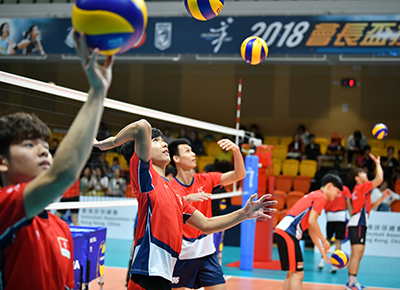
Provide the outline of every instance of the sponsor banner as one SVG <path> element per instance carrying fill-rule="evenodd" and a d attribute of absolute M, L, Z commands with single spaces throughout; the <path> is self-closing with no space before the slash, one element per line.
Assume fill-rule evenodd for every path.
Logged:
<path fill-rule="evenodd" d="M 107 238 L 120 239 L 133 240 L 133 230 L 137 212 L 137 206 L 123 206 L 121 207 L 93 208 L 83 208 L 79 210 L 78 221 L 81 226 L 94 227 L 107 227 Z M 99 198 L 94 196 L 81 196 L 80 201 L 92 202 L 99 201 Z M 113 200 L 111 201 L 120 200 L 126 200 L 126 198 L 108 197 L 101 197 L 101 201 Z"/>
<path fill-rule="evenodd" d="M 400 257 L 400 213 L 392 212 L 387 212 L 371 211 L 369 218 L 366 236 L 365 250 L 364 255 L 369 256 L 396 257 Z M 318 223 L 324 236 L 326 236 L 326 215 L 324 211 L 323 212 L 318 219 Z M 350 257 L 351 249 L 350 241 L 347 240 L 342 246 L 342 250 L 346 252 Z M 314 246 L 314 251 L 319 253 L 318 249 Z M 330 250 L 334 251 L 334 245 Z"/>
<path fill-rule="evenodd" d="M 126 54 L 217 54 L 225 55 L 240 54 L 240 47 L 243 40 L 250 36 L 259 36 L 267 42 L 270 55 L 311 54 L 371 54 L 397 56 L 400 51 L 400 15 L 346 15 L 342 16 L 325 15 L 325 16 L 283 17 L 217 17 L 208 21 L 198 21 L 190 17 L 149 18 L 144 44 L 138 43 L 136 48 L 130 50 Z M 14 49 L 10 54 L 74 54 L 71 33 L 72 27 L 70 19 L 45 18 L 29 18 L 9 19 L 1 18 L 0 24 L 8 23 L 10 33 L 9 38 L 0 40 L 0 54 L 8 54 L 7 46 L 12 39 Z M 35 25 L 37 30 L 32 34 L 28 33 Z"/>

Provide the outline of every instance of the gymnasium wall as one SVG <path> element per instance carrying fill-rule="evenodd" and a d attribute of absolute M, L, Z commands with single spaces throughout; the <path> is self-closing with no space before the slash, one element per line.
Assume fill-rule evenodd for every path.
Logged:
<path fill-rule="evenodd" d="M 370 130 L 375 123 L 384 122 L 389 126 L 389 139 L 400 139 L 400 100 L 398 94 L 400 90 L 400 71 L 397 66 L 382 66 L 278 65 L 266 65 L 252 66 L 245 64 L 134 64 L 117 61 L 114 67 L 113 82 L 107 97 L 138 105 L 232 127 L 235 127 L 238 78 L 243 78 L 242 107 L 241 123 L 248 127 L 253 123 L 258 123 L 262 135 L 291 136 L 299 124 L 304 124 L 309 132 L 315 133 L 319 137 L 330 137 L 334 131 L 348 136 L 356 129 L 360 129 L 368 138 L 372 138 Z M 52 81 L 59 85 L 83 91 L 88 91 L 87 81 L 78 62 L 55 63 L 17 62 L 0 63 L 0 70 L 44 81 Z M 353 89 L 340 86 L 340 79 L 353 76 L 358 83 Z M 347 104 L 348 109 L 345 113 L 341 108 Z M 57 110 L 64 110 L 59 106 Z"/>

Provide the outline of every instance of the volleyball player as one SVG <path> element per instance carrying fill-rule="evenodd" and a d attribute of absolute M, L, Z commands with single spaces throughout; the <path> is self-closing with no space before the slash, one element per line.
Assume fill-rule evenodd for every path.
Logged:
<path fill-rule="evenodd" d="M 348 266 L 348 281 L 346 285 L 346 290 L 361 290 L 366 287 L 361 286 L 357 279 L 358 270 L 361 259 L 364 253 L 366 236 L 366 229 L 367 231 L 369 213 L 371 209 L 377 207 L 389 194 L 389 192 L 385 193 L 377 200 L 373 203 L 371 203 L 370 193 L 372 189 L 378 187 L 383 181 L 383 170 L 380 162 L 380 158 L 370 154 L 371 159 L 374 161 L 376 170 L 375 178 L 371 181 L 368 180 L 367 173 L 360 167 L 351 169 L 348 175 L 349 181 L 357 183 L 356 184 L 352 192 L 352 202 L 353 212 L 348 223 L 348 231 L 351 244 L 351 253 Z"/>
<path fill-rule="evenodd" d="M 125 126 L 115 137 L 111 137 L 99 142 L 95 140 L 94 145 L 103 150 L 110 149 L 122 145 L 121 152 L 130 163 L 131 183 L 133 191 L 138 201 L 138 224 L 135 237 L 135 245 L 133 262 L 131 268 L 131 278 L 127 289 L 155 289 L 159 290 L 171 289 L 171 285 L 173 269 L 181 250 L 182 238 L 182 228 L 184 222 L 208 234 L 229 228 L 246 219 L 251 219 L 259 217 L 272 218 L 263 211 L 276 211 L 272 209 L 263 207 L 276 203 L 276 201 L 268 201 L 269 195 L 265 195 L 255 202 L 256 194 L 251 197 L 243 208 L 229 214 L 211 218 L 207 218 L 199 211 L 190 205 L 172 189 L 164 175 L 166 166 L 170 163 L 170 158 L 167 143 L 163 141 L 161 131 L 151 127 L 147 120 L 140 120 Z"/>
<path fill-rule="evenodd" d="M 196 168 L 196 154 L 191 150 L 190 141 L 184 138 L 173 140 L 168 146 L 171 158 L 171 163 L 177 170 L 177 175 L 170 182 L 170 186 L 181 196 L 193 206 L 207 217 L 212 217 L 211 193 L 214 187 L 222 185 L 223 186 L 229 185 L 244 178 L 246 174 L 242 155 L 238 146 L 228 139 L 222 139 L 218 143 L 223 150 L 232 150 L 234 158 L 234 170 L 224 173 L 213 172 L 209 173 L 192 174 L 192 169 Z M 226 289 L 226 286 L 222 270 L 217 257 L 213 239 L 213 235 L 205 235 L 200 231 L 188 225 L 183 225 L 183 236 L 182 249 L 174 270 L 172 288 L 183 288 L 197 289 L 203 287 L 210 290 Z"/>
<path fill-rule="evenodd" d="M 74 287 L 73 254 L 73 244 L 68 225 L 60 219 L 43 209 L 65 191 L 78 177 L 92 149 L 92 141 L 99 125 L 103 109 L 103 102 L 111 82 L 113 58 L 108 56 L 104 66 L 97 64 L 97 49 L 88 57 L 84 35 L 78 40 L 75 35 L 76 47 L 90 85 L 88 98 L 80 110 L 58 150 L 54 162 L 49 151 L 48 139 L 52 136 L 49 128 L 35 115 L 20 113 L 0 117 L 0 173 L 4 187 L 0 192 L 0 289 L 40 289 L 44 290 L 69 289 Z"/>
<path fill-rule="evenodd" d="M 340 250 L 341 248 L 342 241 L 346 239 L 347 228 L 346 217 L 346 208 L 349 212 L 350 216 L 352 215 L 351 194 L 350 190 L 347 186 L 343 186 L 343 189 L 333 201 L 329 201 L 325 207 L 326 217 L 327 222 L 326 227 L 327 239 L 329 243 L 335 234 L 335 250 Z M 325 262 L 322 257 L 317 269 L 321 270 L 323 269 Z M 337 268 L 332 265 L 330 272 L 336 274 Z"/>
<path fill-rule="evenodd" d="M 283 290 L 301 290 L 304 276 L 303 267 L 303 258 L 299 242 L 302 237 L 303 232 L 308 228 L 309 234 L 314 244 L 319 250 L 326 263 L 329 264 L 329 260 L 327 254 L 330 248 L 330 244 L 323 235 L 318 224 L 318 218 L 328 201 L 334 200 L 337 196 L 339 192 L 343 190 L 343 185 L 342 181 L 338 175 L 328 173 L 322 177 L 320 189 L 307 194 L 295 203 L 289 210 L 286 215 L 278 224 L 275 229 L 274 238 L 277 244 L 279 253 L 282 271 L 283 270 L 288 272 L 283 284 Z"/>

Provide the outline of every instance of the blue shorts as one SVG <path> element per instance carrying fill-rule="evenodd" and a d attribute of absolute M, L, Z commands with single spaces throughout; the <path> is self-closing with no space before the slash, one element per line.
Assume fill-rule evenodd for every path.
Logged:
<path fill-rule="evenodd" d="M 203 287 L 212 286 L 221 284 L 225 284 L 225 278 L 224 280 L 222 269 L 219 263 L 215 252 L 214 254 L 200 258 L 195 259 L 183 260 L 178 260 L 175 266 L 173 276 L 171 287 L 174 288 L 186 287 L 188 288 L 197 289 Z"/>

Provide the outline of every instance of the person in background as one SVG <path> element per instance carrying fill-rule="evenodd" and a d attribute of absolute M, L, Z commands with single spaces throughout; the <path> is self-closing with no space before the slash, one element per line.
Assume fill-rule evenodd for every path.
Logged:
<path fill-rule="evenodd" d="M 309 133 L 306 129 L 306 127 L 302 124 L 300 124 L 297 129 L 297 134 L 298 132 L 301 142 L 302 140 L 303 146 L 307 146 L 309 143 L 309 138 L 310 134 Z"/>
<path fill-rule="evenodd" d="M 274 232 L 274 239 L 277 243 L 282 271 L 288 271 L 283 284 L 283 290 L 301 290 L 304 277 L 303 262 L 303 257 L 299 242 L 302 237 L 304 231 L 307 229 L 313 243 L 317 247 L 326 263 L 330 264 L 327 254 L 330 248 L 330 244 L 323 235 L 318 224 L 318 218 L 325 207 L 328 201 L 333 201 L 343 189 L 343 185 L 342 181 L 338 175 L 328 173 L 322 177 L 320 189 L 307 194 L 297 201 L 289 210 L 284 218 L 277 225 Z"/>
<path fill-rule="evenodd" d="M 383 181 L 379 188 L 374 188 L 371 192 L 371 203 L 374 204 L 378 199 L 382 197 L 384 192 L 386 192 L 385 195 L 388 195 L 382 202 L 379 206 L 371 209 L 371 210 L 378 211 L 391 211 L 391 204 L 395 201 L 399 200 L 400 199 L 400 195 L 396 193 L 389 188 L 388 189 L 388 185 L 387 181 Z"/>
<path fill-rule="evenodd" d="M 60 201 L 61 202 L 79 202 L 80 190 L 80 181 L 79 179 L 73 183 L 71 187 L 67 189 L 67 190 L 63 195 Z M 72 208 L 71 210 L 70 208 L 71 214 L 71 220 L 74 226 L 79 226 L 78 218 L 79 210 L 78 208 Z M 64 216 L 67 211 L 67 209 L 61 209 L 56 211 L 56 216 L 60 218 Z"/>
<path fill-rule="evenodd" d="M 68 225 L 54 215 L 44 210 L 46 206 L 66 191 L 78 177 L 90 154 L 94 137 L 104 109 L 103 105 L 112 77 L 113 56 L 107 56 L 104 65 L 97 64 L 98 48 L 90 55 L 87 48 L 84 33 L 79 40 L 74 32 L 75 46 L 90 87 L 87 98 L 74 120 L 57 152 L 57 156 L 53 159 L 49 151 L 48 141 L 51 137 L 51 130 L 35 115 L 22 112 L 0 116 L 0 177 L 2 181 L 3 189 L 0 193 L 0 264 L 1 288 L 5 290 L 24 289 L 39 289 L 43 290 L 70 289 L 75 288 L 73 262 L 73 241 Z"/>
<path fill-rule="evenodd" d="M 120 169 L 116 168 L 113 173 L 113 177 L 110 180 L 107 195 L 110 196 L 118 196 L 123 197 L 125 196 L 126 186 L 126 180 L 120 176 L 121 172 Z"/>
<path fill-rule="evenodd" d="M 370 156 L 371 148 L 368 144 L 367 146 L 365 146 L 363 151 L 363 155 L 358 158 L 357 162 L 357 166 L 363 168 L 366 173 L 367 173 L 368 177 L 368 179 L 373 179 L 375 175 L 374 174 L 375 168 L 375 164 L 373 160 L 372 160 Z"/>
<path fill-rule="evenodd" d="M 89 191 L 93 191 L 93 195 L 98 196 L 105 196 L 108 190 L 109 184 L 109 179 L 105 174 L 103 177 L 103 172 L 101 167 L 98 166 L 94 168 L 93 173 L 88 190 Z"/>
<path fill-rule="evenodd" d="M 112 165 L 110 167 L 109 171 L 110 173 L 109 178 L 110 178 L 114 177 L 114 173 L 115 169 L 119 169 L 121 174 L 123 171 L 123 170 L 120 164 L 119 163 L 119 159 L 118 157 L 114 157 L 113 160 Z"/>
<path fill-rule="evenodd" d="M 303 144 L 298 133 L 295 133 L 293 136 L 293 141 L 288 145 L 288 149 L 287 158 L 290 159 L 297 159 L 300 161 L 302 157 L 303 151 Z"/>
<path fill-rule="evenodd" d="M 59 140 L 57 138 L 53 138 L 51 141 L 51 146 L 50 150 L 49 150 L 52 156 L 54 157 L 54 156 L 59 145 Z"/>
<path fill-rule="evenodd" d="M 173 179 L 177 174 L 177 171 L 175 167 L 171 165 L 168 165 L 166 168 L 165 172 L 165 176 L 169 181 Z"/>
<path fill-rule="evenodd" d="M 200 155 L 204 155 L 204 148 L 202 138 L 201 140 L 198 136 L 198 132 L 196 130 L 192 130 L 190 133 L 190 141 L 193 152 L 198 156 Z"/>
<path fill-rule="evenodd" d="M 86 166 L 83 171 L 82 177 L 80 179 L 80 193 L 81 195 L 85 195 L 88 193 L 90 185 L 91 179 L 91 174 L 92 174 L 91 170 L 89 166 Z"/>
<path fill-rule="evenodd" d="M 365 136 L 359 130 L 355 130 L 353 134 L 348 137 L 347 144 L 347 153 L 348 167 L 352 167 L 353 157 L 353 155 L 357 153 L 360 154 L 362 153 L 364 149 L 368 144 L 368 143 Z"/>
<path fill-rule="evenodd" d="M 314 134 L 310 134 L 308 138 L 309 144 L 308 143 L 305 147 L 304 154 L 302 157 L 302 159 L 306 159 L 313 160 L 317 161 L 317 172 L 321 169 L 322 163 L 322 157 L 320 149 L 320 145 L 315 143 L 315 136 Z"/>
<path fill-rule="evenodd" d="M 256 124 L 252 124 L 250 128 L 250 130 L 254 135 L 255 138 L 260 139 L 263 143 L 264 138 L 262 134 L 259 131 L 259 126 Z"/>
<path fill-rule="evenodd" d="M 366 287 L 361 286 L 357 279 L 358 269 L 365 250 L 366 234 L 368 223 L 369 214 L 371 209 L 379 206 L 384 199 L 389 196 L 387 191 L 378 199 L 375 202 L 371 203 L 370 192 L 371 194 L 372 189 L 378 187 L 383 181 L 383 170 L 380 163 L 380 158 L 370 154 L 371 159 L 374 161 L 376 169 L 376 174 L 374 179 L 369 182 L 367 174 L 361 167 L 353 168 L 349 171 L 348 176 L 349 181 L 355 183 L 352 194 L 352 204 L 353 212 L 348 223 L 348 232 L 351 245 L 351 253 L 348 265 L 348 281 L 346 285 L 346 290 L 361 290 Z"/>
<path fill-rule="evenodd" d="M 175 140 L 175 138 L 172 134 L 171 129 L 170 127 L 165 127 L 163 133 L 163 138 L 166 143 L 168 143 L 173 142 L 171 141 Z"/>
<path fill-rule="evenodd" d="M 387 183 L 387 187 L 391 189 L 393 189 L 393 187 L 394 183 L 397 178 L 397 176 L 396 169 L 397 171 L 400 166 L 400 165 L 399 161 L 394 157 L 394 147 L 390 146 L 388 147 L 387 148 L 387 157 L 382 157 L 381 160 L 381 164 L 383 169 L 384 175 L 384 179 Z"/>

